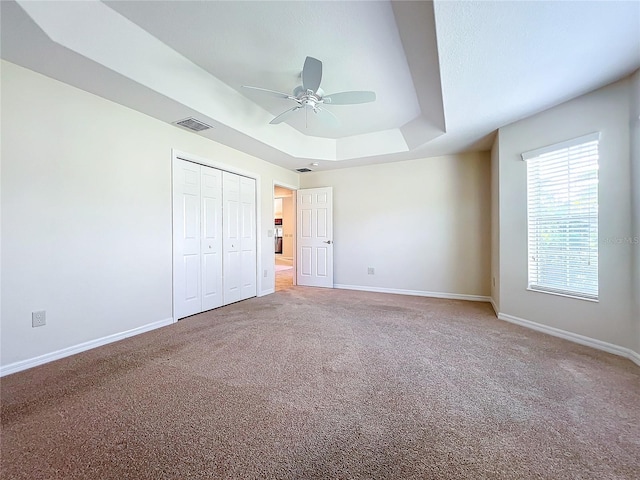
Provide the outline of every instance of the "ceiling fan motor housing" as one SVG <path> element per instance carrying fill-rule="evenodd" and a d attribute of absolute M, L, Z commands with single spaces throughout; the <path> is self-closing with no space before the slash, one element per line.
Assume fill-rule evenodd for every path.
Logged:
<path fill-rule="evenodd" d="M 299 86 L 294 89 L 293 94 L 301 105 L 315 109 L 319 104 L 323 103 L 322 98 L 323 93 L 321 89 L 320 89 L 315 93 L 310 90 L 306 90 L 301 86 Z"/>
<path fill-rule="evenodd" d="M 329 111 L 322 107 L 325 103 L 343 105 L 366 103 L 376 100 L 375 93 L 362 91 L 339 92 L 325 97 L 325 92 L 319 87 L 322 76 L 322 62 L 312 57 L 307 57 L 301 74 L 302 84 L 297 86 L 293 91 L 293 95 L 262 88 L 243 85 L 243 87 L 265 92 L 271 95 L 295 101 L 297 105 L 275 117 L 269 124 L 278 124 L 284 121 L 289 115 L 303 108 L 310 109 L 335 126 L 339 125 L 338 119 Z"/>

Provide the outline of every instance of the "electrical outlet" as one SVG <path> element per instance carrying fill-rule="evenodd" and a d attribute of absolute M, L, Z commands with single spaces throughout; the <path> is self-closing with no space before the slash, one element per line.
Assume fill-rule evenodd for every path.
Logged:
<path fill-rule="evenodd" d="M 46 311 L 35 311 L 37 312 L 32 312 L 32 327 L 38 327 L 46 325 Z"/>
<path fill-rule="evenodd" d="M 263 273 L 264 278 L 267 278 L 268 274 L 268 270 L 266 268 Z"/>
<path fill-rule="evenodd" d="M 375 268 L 373 267 L 368 267 L 368 275 L 374 275 L 375 273 Z"/>

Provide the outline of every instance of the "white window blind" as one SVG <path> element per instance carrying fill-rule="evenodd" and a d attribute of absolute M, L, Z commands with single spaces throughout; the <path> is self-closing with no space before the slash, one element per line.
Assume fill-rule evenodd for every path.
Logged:
<path fill-rule="evenodd" d="M 598 154 L 599 134 L 596 133 L 526 153 L 521 156 L 527 163 L 528 252 L 528 287 L 533 290 L 598 300 Z"/>

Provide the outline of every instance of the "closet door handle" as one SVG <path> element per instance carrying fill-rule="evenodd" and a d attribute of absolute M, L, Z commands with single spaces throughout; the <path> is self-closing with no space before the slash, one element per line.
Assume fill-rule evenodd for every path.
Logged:
<path fill-rule="evenodd" d="M 330 240 L 326 240 L 328 241 L 324 241 L 323 243 L 330 244 L 332 244 L 332 241 Z"/>

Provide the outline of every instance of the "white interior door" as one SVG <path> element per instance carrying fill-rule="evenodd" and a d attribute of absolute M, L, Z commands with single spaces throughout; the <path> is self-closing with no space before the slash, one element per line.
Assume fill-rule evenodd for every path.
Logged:
<path fill-rule="evenodd" d="M 200 189 L 200 166 L 192 163 L 176 159 L 173 165 L 173 210 L 174 284 L 174 318 L 179 319 L 202 311 L 201 292 L 200 226 L 201 218 Z"/>
<path fill-rule="evenodd" d="M 223 198 L 224 202 L 223 217 L 223 225 L 224 231 L 223 242 L 224 258 L 223 262 L 224 280 L 224 297 L 223 301 L 225 305 L 231 303 L 255 296 L 257 292 L 257 268 L 256 217 L 256 181 L 252 179 L 227 172 L 223 172 Z"/>
<path fill-rule="evenodd" d="M 333 288 L 333 236 L 332 213 L 332 187 L 322 187 L 324 188 L 302 189 L 297 191 L 297 285 L 312 286 Z"/>
<path fill-rule="evenodd" d="M 222 171 L 201 165 L 201 269 L 202 311 L 209 310 L 223 305 L 222 274 Z"/>
<path fill-rule="evenodd" d="M 224 251 L 223 270 L 224 305 L 241 300 L 240 275 L 240 270 L 241 266 L 240 259 L 240 176 L 227 172 L 222 172 L 222 178 L 223 199 L 224 203 L 223 214 L 224 218 L 223 223 L 224 235 L 222 241 L 222 247 Z"/>
<path fill-rule="evenodd" d="M 223 300 L 225 305 L 242 299 L 241 292 L 241 256 L 240 229 L 241 225 L 240 220 L 240 176 L 227 172 L 223 172 L 223 198 L 224 204 L 223 213 L 224 217 L 223 226 L 224 231 L 223 240 L 223 249 L 224 253 L 223 266 Z"/>
<path fill-rule="evenodd" d="M 257 295 L 257 250 L 256 227 L 256 184 L 255 179 L 244 177 L 240 177 L 240 236 L 241 268 L 241 299 L 246 299 Z"/>

